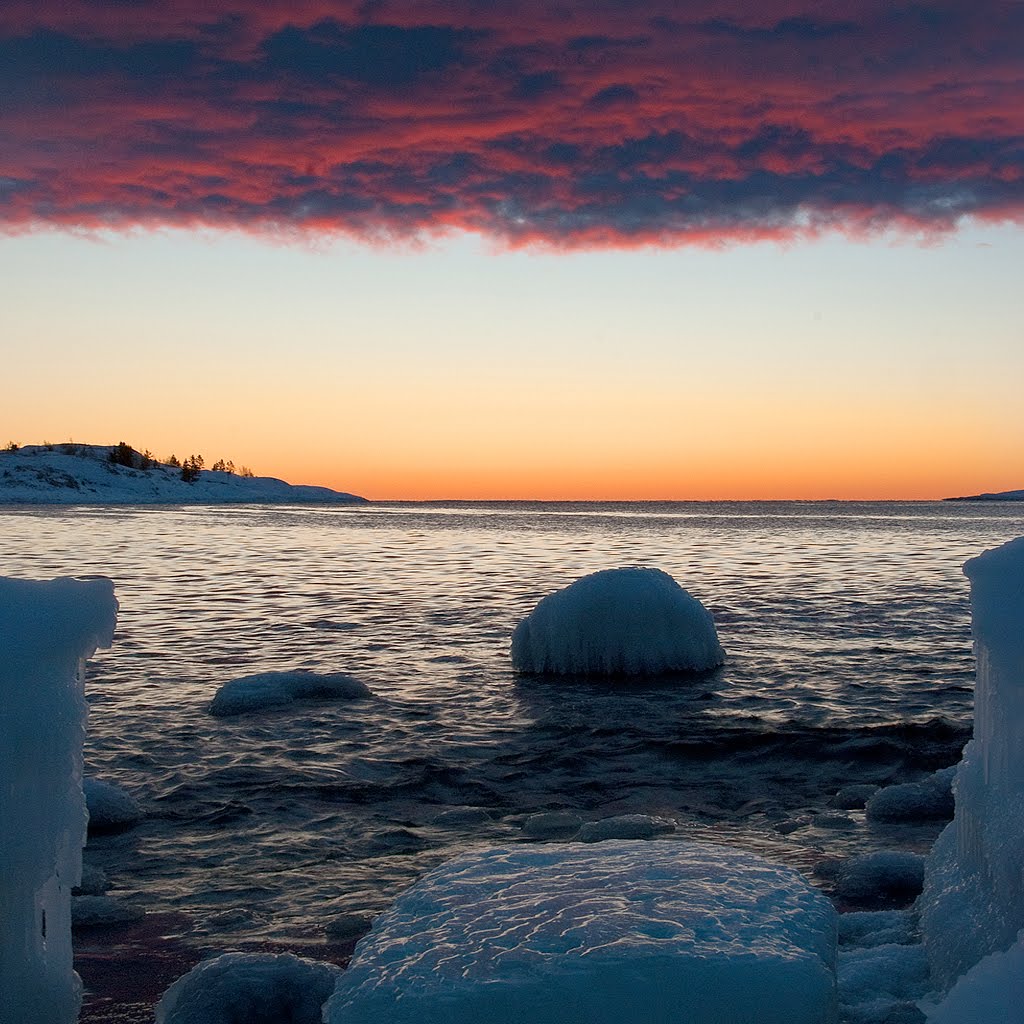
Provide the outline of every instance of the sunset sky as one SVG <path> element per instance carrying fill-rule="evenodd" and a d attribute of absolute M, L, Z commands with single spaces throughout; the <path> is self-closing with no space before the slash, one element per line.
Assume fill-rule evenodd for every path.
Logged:
<path fill-rule="evenodd" d="M 377 498 L 591 498 L 926 497 L 1024 487 L 1024 6 L 1015 0 L 933 3 L 700 0 L 690 3 L 373 2 L 147 3 L 6 0 L 0 10 L 0 436 L 4 441 L 127 441 L 161 456 L 199 452 L 297 482 L 326 484 Z"/>

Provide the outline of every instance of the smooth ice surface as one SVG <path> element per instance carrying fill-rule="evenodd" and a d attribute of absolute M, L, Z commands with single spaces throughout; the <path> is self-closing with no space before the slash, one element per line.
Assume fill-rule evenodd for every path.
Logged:
<path fill-rule="evenodd" d="M 118 607 L 110 580 L 97 578 L 88 580 L 60 579 L 46 582 L 0 578 L 0 821 L 3 830 L 0 856 L 0 1020 L 5 1024 L 65 1024 L 76 1020 L 80 999 L 80 983 L 72 968 L 71 929 L 71 889 L 79 883 L 87 815 L 82 790 L 82 748 L 87 714 L 82 667 L 85 658 L 112 641 Z"/>
<path fill-rule="evenodd" d="M 969 561 L 964 569 L 971 582 L 971 603 L 977 665 L 974 736 L 964 752 L 953 786 L 956 804 L 954 820 L 939 837 L 927 861 L 925 887 L 922 896 L 922 931 L 936 980 L 945 989 L 987 954 L 1009 948 L 1024 925 L 1024 744 L 1024 541 L 1022 537 Z"/>
<path fill-rule="evenodd" d="M 89 831 L 108 831 L 126 828 L 142 819 L 143 815 L 141 808 L 132 796 L 120 786 L 97 778 L 84 778 L 83 789 L 89 817 L 88 822 Z"/>
<path fill-rule="evenodd" d="M 531 1024 L 736 1024 L 823 1024 L 836 1020 L 835 972 L 836 916 L 830 902 L 797 873 L 736 849 L 695 843 L 618 841 L 589 846 L 576 844 L 498 848 L 461 855 L 425 876 L 373 923 L 325 1009 L 326 1024 L 506 1024 L 527 1021 Z"/>
<path fill-rule="evenodd" d="M 996 952 L 985 957 L 960 978 L 942 1001 L 936 1006 L 928 1007 L 927 1018 L 928 1024 L 1019 1024 L 1024 1014 L 1024 931 L 1014 945 L 1004 952 Z"/>
<path fill-rule="evenodd" d="M 156 1024 L 321 1024 L 321 1007 L 332 991 L 341 969 L 332 964 L 313 961 L 287 954 L 228 953 L 200 964 L 169 987 L 156 1007 Z"/>
<path fill-rule="evenodd" d="M 219 688 L 210 706 L 210 713 L 215 716 L 229 716 L 281 706 L 305 699 L 327 700 L 334 699 L 353 699 L 371 695 L 368 687 L 356 678 L 340 673 L 321 674 L 302 671 L 289 672 L 267 672 L 243 677 L 230 681 Z"/>
<path fill-rule="evenodd" d="M 511 658 L 516 670 L 526 673 L 565 675 L 631 676 L 654 675 L 676 671 L 706 671 L 723 663 L 724 657 L 711 614 L 669 575 L 654 568 L 630 567 L 599 571 L 582 578 L 567 587 L 543 598 L 529 615 L 518 624 L 512 637 Z"/>

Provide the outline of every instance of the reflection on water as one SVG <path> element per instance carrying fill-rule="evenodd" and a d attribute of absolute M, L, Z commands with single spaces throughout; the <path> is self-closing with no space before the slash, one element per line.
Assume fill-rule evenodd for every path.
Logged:
<path fill-rule="evenodd" d="M 972 671 L 966 583 L 958 567 L 966 558 L 1024 531 L 1024 507 L 1010 505 L 781 503 L 497 504 L 313 507 L 3 509 L 3 574 L 37 577 L 102 573 L 115 579 L 122 610 L 115 648 L 95 660 L 89 688 L 92 713 L 86 759 L 91 772 L 128 786 L 149 812 L 143 826 L 92 842 L 87 856 L 150 909 L 185 911 L 201 935 L 236 944 L 267 937 L 297 945 L 322 941 L 325 922 L 344 913 L 374 913 L 425 869 L 468 846 L 523 840 L 522 820 L 536 810 L 572 809 L 586 819 L 634 811 L 671 818 L 682 835 L 743 844 L 809 870 L 819 859 L 886 844 L 855 811 L 846 830 L 814 824 L 835 790 L 851 782 L 894 782 L 955 761 L 970 723 Z M 654 565 L 672 574 L 714 613 L 729 661 L 712 675 L 624 685 L 516 679 L 506 657 L 512 628 L 540 597 L 590 571 L 628 564 Z M 292 669 L 353 673 L 371 686 L 373 700 L 306 705 L 233 719 L 213 719 L 205 710 L 218 685 L 241 674 Z"/>

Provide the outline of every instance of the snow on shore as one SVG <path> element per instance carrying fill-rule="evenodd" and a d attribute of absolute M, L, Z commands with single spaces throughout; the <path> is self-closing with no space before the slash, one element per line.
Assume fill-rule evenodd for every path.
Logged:
<path fill-rule="evenodd" d="M 24 446 L 14 451 L 0 451 L 0 504 L 139 504 L 314 503 L 334 504 L 364 502 L 365 498 L 324 487 L 289 484 L 282 480 L 269 477 L 247 477 L 228 472 L 201 470 L 192 482 L 183 481 L 180 468 L 158 463 L 144 469 L 113 463 L 110 456 L 117 446 L 69 444 Z"/>

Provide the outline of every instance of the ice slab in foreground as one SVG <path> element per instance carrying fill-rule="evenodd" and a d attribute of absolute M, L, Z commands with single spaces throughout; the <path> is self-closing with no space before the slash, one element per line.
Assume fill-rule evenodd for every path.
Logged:
<path fill-rule="evenodd" d="M 69 1024 L 77 1019 L 81 986 L 72 966 L 71 927 L 71 889 L 81 881 L 81 851 L 86 836 L 86 809 L 82 789 L 82 748 L 87 714 L 82 667 L 85 658 L 112 642 L 117 609 L 112 583 L 107 579 L 37 581 L 0 579 L 0 908 L 0 1020 L 5 1024 Z"/>
<path fill-rule="evenodd" d="M 955 817 L 937 841 L 926 863 L 925 888 L 921 898 L 922 931 L 935 981 L 945 989 L 989 953 L 1008 949 L 1024 926 L 1024 664 L 1024 541 L 1022 537 L 971 560 L 963 567 L 971 582 L 971 600 L 977 671 L 974 736 L 965 751 L 954 781 Z"/>
<path fill-rule="evenodd" d="M 596 845 L 524 846 L 491 849 L 462 855 L 425 876 L 373 923 L 325 1008 L 326 1024 L 521 1024 L 742 1024 L 830 1024 L 836 1020 L 836 916 L 830 902 L 795 872 L 742 851 L 698 843 L 619 841 Z"/>
<path fill-rule="evenodd" d="M 600 571 L 582 578 L 567 587 L 543 598 L 529 615 L 517 625 L 512 638 L 511 657 L 514 668 L 520 672 L 563 675 L 654 675 L 676 671 L 707 671 L 725 661 L 711 614 L 670 576 L 657 568 L 628 567 Z"/>

